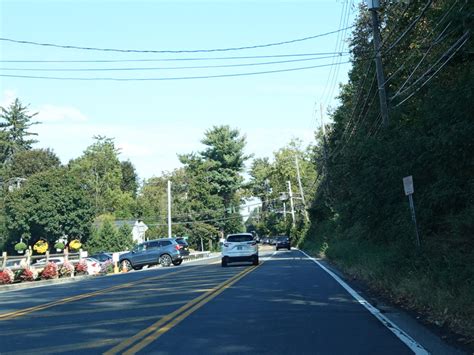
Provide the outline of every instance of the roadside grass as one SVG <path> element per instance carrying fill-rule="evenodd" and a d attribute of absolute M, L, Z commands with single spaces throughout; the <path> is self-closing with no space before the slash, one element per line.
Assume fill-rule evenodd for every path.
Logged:
<path fill-rule="evenodd" d="M 462 248 L 439 238 L 425 241 L 420 252 L 416 250 L 412 240 L 406 238 L 390 243 L 377 244 L 376 242 L 360 238 L 349 238 L 337 232 L 336 225 L 329 221 L 325 221 L 317 228 L 311 228 L 300 246 L 304 250 L 315 256 L 326 258 L 335 264 L 350 277 L 361 280 L 377 293 L 404 307 L 422 314 L 427 321 L 451 330 L 463 336 L 462 342 L 470 343 L 474 342 L 474 251 L 469 248 Z"/>

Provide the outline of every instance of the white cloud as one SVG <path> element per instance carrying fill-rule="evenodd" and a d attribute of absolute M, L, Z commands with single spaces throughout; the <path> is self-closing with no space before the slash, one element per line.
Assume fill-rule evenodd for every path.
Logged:
<path fill-rule="evenodd" d="M 87 117 L 76 108 L 69 106 L 58 106 L 47 104 L 46 103 L 33 111 L 38 112 L 36 118 L 42 122 L 48 122 L 71 121 L 86 121 Z"/>

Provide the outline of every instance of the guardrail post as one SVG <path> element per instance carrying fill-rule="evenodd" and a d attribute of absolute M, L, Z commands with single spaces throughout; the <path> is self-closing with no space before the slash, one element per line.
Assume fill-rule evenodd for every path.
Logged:
<path fill-rule="evenodd" d="M 2 255 L 2 260 L 3 258 L 2 264 L 2 266 L 3 268 L 5 264 L 6 266 L 7 256 L 7 252 L 3 252 Z"/>
<path fill-rule="evenodd" d="M 69 261 L 69 254 L 68 247 L 65 247 L 64 252 L 63 250 L 64 256 L 64 258 L 65 262 Z"/>
<path fill-rule="evenodd" d="M 50 253 L 49 255 L 49 251 L 50 250 L 46 251 L 46 263 L 50 262 L 49 261 L 49 259 Z"/>
<path fill-rule="evenodd" d="M 27 249 L 26 252 L 26 265 L 29 267 L 31 264 L 31 249 Z"/>

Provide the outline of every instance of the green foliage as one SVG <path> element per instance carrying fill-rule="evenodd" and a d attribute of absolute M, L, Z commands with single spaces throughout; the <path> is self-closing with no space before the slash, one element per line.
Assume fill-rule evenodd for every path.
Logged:
<path fill-rule="evenodd" d="M 33 125 L 38 124 L 38 122 L 31 122 L 32 118 L 38 113 L 29 114 L 28 107 L 22 105 L 18 97 L 8 108 L 0 107 L 1 112 L 0 115 L 0 162 L 3 164 L 10 161 L 15 153 L 31 149 L 32 144 L 38 141 L 34 139 L 29 139 L 29 137 L 38 135 L 29 131 L 30 127 Z"/>
<path fill-rule="evenodd" d="M 251 180 L 247 187 L 251 195 L 259 197 L 262 202 L 262 207 L 258 214 L 254 211 L 246 223 L 248 231 L 252 224 L 254 229 L 260 235 L 291 235 L 294 241 L 299 240 L 307 225 L 304 219 L 304 209 L 298 187 L 296 164 L 296 158 L 298 162 L 303 190 L 306 200 L 310 202 L 314 193 L 316 174 L 316 167 L 313 157 L 313 146 L 302 149 L 300 140 L 293 140 L 286 146 L 275 152 L 273 162 L 267 158 L 254 160 L 250 172 Z M 296 215 L 296 228 L 292 229 L 292 224 L 290 210 L 290 202 L 288 198 L 288 180 L 292 185 Z M 285 219 L 284 211 L 285 207 L 287 214 Z"/>
<path fill-rule="evenodd" d="M 17 251 L 23 251 L 23 250 L 27 249 L 27 245 L 23 242 L 18 242 L 20 243 L 15 244 L 14 249 Z"/>
<path fill-rule="evenodd" d="M 71 169 L 78 178 L 85 182 L 85 185 L 94 203 L 96 214 L 113 213 L 118 209 L 120 199 L 123 193 L 121 189 L 122 177 L 121 165 L 118 156 L 119 152 L 114 143 L 113 139 L 98 136 L 95 143 L 88 147 L 81 157 L 69 163 Z"/>
<path fill-rule="evenodd" d="M 240 216 L 236 214 L 235 208 L 240 205 L 243 179 L 242 174 L 245 161 L 250 158 L 244 154 L 245 137 L 240 136 L 240 132 L 227 126 L 217 126 L 207 131 L 202 142 L 208 147 L 198 154 L 180 155 L 180 160 L 185 166 L 181 172 L 183 189 L 179 205 L 183 207 L 178 212 L 189 222 L 208 220 L 210 225 L 226 234 L 244 229 L 243 228 Z"/>
<path fill-rule="evenodd" d="M 138 185 L 138 176 L 135 169 L 131 161 L 127 160 L 120 163 L 121 167 L 122 177 L 121 183 L 120 185 L 122 192 L 130 194 L 134 199 L 137 195 Z"/>
<path fill-rule="evenodd" d="M 41 239 L 45 240 L 51 245 L 62 236 L 67 235 L 70 240 L 75 239 L 86 240 L 89 235 L 93 216 L 92 203 L 83 189 L 83 184 L 66 168 L 58 168 L 33 175 L 21 187 L 6 195 L 5 200 L 6 225 L 9 231 L 9 244 L 21 237 L 26 238 L 32 244 Z"/>
<path fill-rule="evenodd" d="M 132 227 L 125 223 L 120 225 L 118 229 L 115 225 L 114 217 L 110 215 L 103 215 L 96 220 L 96 224 L 99 227 L 94 228 L 92 235 L 86 244 L 86 248 L 90 254 L 103 251 L 110 252 L 117 252 L 131 249 L 134 245 L 131 232 L 132 232 Z"/>
<path fill-rule="evenodd" d="M 61 161 L 53 151 L 49 149 L 30 149 L 32 150 L 17 151 L 12 157 L 10 162 L 7 167 L 7 173 L 9 178 L 13 178 L 17 177 L 26 178 L 37 173 L 60 167 Z"/>

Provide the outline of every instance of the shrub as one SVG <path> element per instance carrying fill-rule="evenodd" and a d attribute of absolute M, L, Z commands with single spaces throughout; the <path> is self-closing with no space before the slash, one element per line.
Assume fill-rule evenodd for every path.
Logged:
<path fill-rule="evenodd" d="M 4 284 L 10 284 L 14 282 L 14 281 L 15 276 L 11 269 L 7 268 L 5 268 L 2 273 L 1 276 L 1 282 Z"/>
<path fill-rule="evenodd" d="M 58 278 L 58 266 L 53 262 L 48 262 L 44 268 L 41 274 L 41 278 L 44 279 L 53 279 Z"/>
<path fill-rule="evenodd" d="M 75 271 L 76 269 L 76 274 L 80 275 L 85 274 L 87 273 L 87 269 L 88 269 L 86 260 L 85 259 L 81 259 L 77 265 L 76 263 Z"/>
<path fill-rule="evenodd" d="M 74 265 L 67 261 L 65 261 L 61 267 L 59 269 L 59 276 L 62 277 L 68 277 L 73 276 L 74 272 Z"/>
<path fill-rule="evenodd" d="M 101 265 L 101 273 L 113 273 L 114 269 L 114 264 L 112 260 L 110 259 L 106 261 Z"/>
<path fill-rule="evenodd" d="M 19 276 L 18 278 L 22 281 L 34 281 L 38 278 L 38 274 L 37 270 L 33 267 L 29 267 L 31 268 L 27 268 L 20 270 Z"/>

